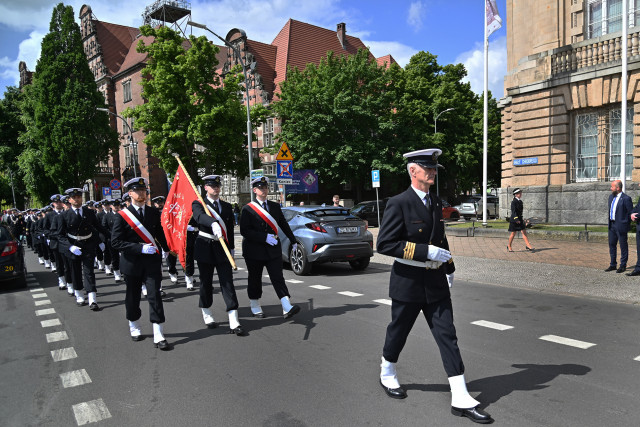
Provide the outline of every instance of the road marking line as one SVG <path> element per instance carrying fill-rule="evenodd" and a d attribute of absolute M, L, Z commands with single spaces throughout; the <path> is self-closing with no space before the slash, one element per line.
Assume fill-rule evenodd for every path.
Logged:
<path fill-rule="evenodd" d="M 93 382 L 84 368 L 80 370 L 72 371 L 60 374 L 60 377 L 62 382 L 63 388 L 67 388 L 74 387 Z"/>
<path fill-rule="evenodd" d="M 30 289 L 30 292 L 33 293 L 40 292 L 44 292 L 44 289 L 42 288 L 33 288 L 35 289 Z"/>
<path fill-rule="evenodd" d="M 587 349 L 591 347 L 597 345 L 595 344 L 571 339 L 553 335 L 546 335 L 539 338 L 539 339 L 547 341 L 566 345 L 583 349 Z"/>
<path fill-rule="evenodd" d="M 56 362 L 77 358 L 77 355 L 74 348 L 72 347 L 67 347 L 69 348 L 64 348 L 56 350 L 52 350 L 51 353 L 53 360 Z"/>
<path fill-rule="evenodd" d="M 637 357 L 632 360 L 639 361 L 640 361 L 640 356 Z"/>
<path fill-rule="evenodd" d="M 327 286 L 321 285 L 311 285 L 308 287 L 322 290 L 330 289 L 332 288 Z"/>
<path fill-rule="evenodd" d="M 42 298 L 46 298 L 47 296 L 47 294 L 45 293 L 38 293 L 36 294 L 32 294 L 32 297 L 35 299 Z"/>
<path fill-rule="evenodd" d="M 41 325 L 43 328 L 48 327 L 56 326 L 61 325 L 61 321 L 57 318 L 56 319 L 52 319 L 41 321 Z"/>
<path fill-rule="evenodd" d="M 35 312 L 36 316 L 40 316 L 44 315 L 53 314 L 55 313 L 55 309 L 53 308 L 46 308 L 48 309 L 36 310 Z"/>
<path fill-rule="evenodd" d="M 51 304 L 51 301 L 47 299 L 45 300 L 38 300 L 34 301 L 35 306 L 39 306 Z"/>
<path fill-rule="evenodd" d="M 237 267 L 237 269 L 238 271 L 245 270 L 245 268 L 239 267 Z"/>
<path fill-rule="evenodd" d="M 267 274 L 262 276 L 265 278 L 267 278 L 271 277 Z"/>
<path fill-rule="evenodd" d="M 62 331 L 58 332 L 55 332 L 47 334 L 46 335 L 47 342 L 50 343 L 69 339 L 68 335 L 67 335 L 66 331 Z"/>
<path fill-rule="evenodd" d="M 376 299 L 378 300 L 374 300 L 372 301 L 380 304 L 389 305 L 393 304 L 391 303 L 393 302 L 389 299 Z"/>
<path fill-rule="evenodd" d="M 80 403 L 72 406 L 73 411 L 78 425 L 80 426 L 85 424 L 97 422 L 111 417 L 111 415 L 103 400 L 101 399 L 97 399 L 92 401 Z"/>
<path fill-rule="evenodd" d="M 515 328 L 512 326 L 506 325 L 488 321 L 482 320 L 478 320 L 470 323 L 479 326 L 485 327 L 502 331 Z"/>
<path fill-rule="evenodd" d="M 353 292 L 349 291 L 345 291 L 341 292 L 338 292 L 338 294 L 345 295 L 345 296 L 354 297 L 363 296 L 363 294 Z"/>
<path fill-rule="evenodd" d="M 303 281 L 295 279 L 287 279 L 284 281 L 295 284 L 301 283 L 305 283 Z"/>

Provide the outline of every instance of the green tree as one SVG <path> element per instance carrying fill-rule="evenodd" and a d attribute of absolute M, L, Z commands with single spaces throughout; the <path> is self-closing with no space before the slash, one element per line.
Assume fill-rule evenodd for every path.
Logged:
<path fill-rule="evenodd" d="M 117 133 L 110 128 L 108 116 L 95 110 L 106 105 L 104 96 L 99 92 L 84 52 L 79 28 L 75 21 L 72 7 L 60 3 L 53 10 L 48 34 L 43 39 L 40 59 L 36 66 L 32 85 L 25 91 L 22 111 L 26 132 L 20 137 L 24 147 L 19 163 L 26 180 L 27 190 L 41 200 L 47 200 L 51 190 L 50 182 L 58 190 L 77 185 L 94 176 L 99 162 L 106 160 L 110 150 L 118 146 Z"/>
<path fill-rule="evenodd" d="M 25 131 L 21 118 L 20 104 L 21 100 L 21 93 L 19 89 L 15 87 L 7 87 L 3 99 L 0 100 L 0 179 L 2 182 L 0 189 L 0 199 L 4 200 L 6 205 L 13 205 L 13 193 L 11 189 L 11 181 L 12 179 L 16 197 L 17 208 L 24 209 L 24 187 L 22 174 L 18 166 L 18 157 L 24 147 L 19 143 L 19 135 Z"/>
<path fill-rule="evenodd" d="M 141 29 L 142 35 L 155 38 L 152 43 L 146 45 L 142 39 L 138 44 L 137 51 L 148 55 L 148 61 L 143 73 L 145 79 L 141 82 L 146 103 L 125 111 L 123 115 L 135 117 L 137 126 L 146 132 L 145 142 L 152 150 L 152 154 L 158 158 L 163 169 L 174 172 L 178 167 L 174 154 L 178 154 L 191 176 L 195 177 L 198 169 L 214 170 L 217 174 L 232 173 L 242 176 L 248 175 L 246 136 L 242 134 L 246 128 L 245 107 L 241 104 L 242 77 L 235 68 L 222 80 L 216 71 L 218 47 L 208 41 L 206 37 L 190 36 L 187 42 L 175 31 L 166 27 L 153 28 L 144 25 Z"/>
<path fill-rule="evenodd" d="M 383 167 L 390 147 L 392 103 L 393 95 L 389 88 L 389 80 L 384 67 L 378 67 L 367 50 L 361 49 L 353 56 L 335 55 L 332 51 L 316 65 L 309 63 L 303 72 L 291 67 L 287 74 L 287 80 L 282 82 L 279 100 L 273 106 L 274 111 L 284 120 L 279 140 L 286 142 L 294 154 L 296 167 L 314 169 L 318 171 L 321 182 L 334 184 L 352 182 L 359 200 L 365 183 L 369 180 L 371 170 Z"/>

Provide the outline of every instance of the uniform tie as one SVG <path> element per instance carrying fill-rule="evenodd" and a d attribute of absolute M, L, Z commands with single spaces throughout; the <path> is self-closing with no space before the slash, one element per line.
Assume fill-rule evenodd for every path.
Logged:
<path fill-rule="evenodd" d="M 78 216 L 81 216 L 81 209 L 77 208 L 79 209 L 76 209 L 76 212 Z"/>
<path fill-rule="evenodd" d="M 267 207 L 267 201 L 264 201 L 263 204 L 264 209 L 268 212 L 269 212 L 268 208 Z"/>
<path fill-rule="evenodd" d="M 219 214 L 220 212 L 219 208 L 218 203 L 217 201 L 213 201 L 213 207 L 215 211 Z"/>
<path fill-rule="evenodd" d="M 141 219 L 144 220 L 143 209 L 141 206 L 138 211 Z"/>

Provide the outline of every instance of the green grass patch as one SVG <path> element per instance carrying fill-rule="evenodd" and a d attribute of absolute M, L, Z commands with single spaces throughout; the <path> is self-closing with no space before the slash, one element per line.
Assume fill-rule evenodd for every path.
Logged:
<path fill-rule="evenodd" d="M 527 229 L 532 230 L 567 231 L 576 232 L 585 231 L 585 225 L 565 225 L 545 223 L 543 224 L 536 224 L 532 227 Z M 462 223 L 448 222 L 446 226 L 454 228 L 472 228 L 470 227 L 482 228 L 482 221 L 469 221 Z M 487 228 L 502 229 L 508 229 L 509 223 L 504 220 L 489 220 L 487 223 Z M 586 230 L 590 232 L 608 232 L 607 226 L 601 225 L 588 225 Z"/>

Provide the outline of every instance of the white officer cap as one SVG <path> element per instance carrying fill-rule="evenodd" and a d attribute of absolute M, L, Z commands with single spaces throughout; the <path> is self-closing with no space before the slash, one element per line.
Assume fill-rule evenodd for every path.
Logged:
<path fill-rule="evenodd" d="M 442 168 L 444 167 L 437 162 L 438 157 L 442 154 L 441 150 L 436 148 L 427 149 L 419 150 L 403 154 L 403 157 L 407 158 L 407 163 L 415 163 L 427 168 Z"/>
<path fill-rule="evenodd" d="M 221 176 L 219 175 L 211 174 L 213 175 L 209 175 L 202 178 L 204 185 L 215 186 L 221 186 Z"/>
<path fill-rule="evenodd" d="M 127 181 L 124 185 L 127 191 L 138 189 L 146 189 L 148 186 L 148 181 L 146 178 L 142 177 L 136 177 Z"/>
<path fill-rule="evenodd" d="M 264 176 L 260 176 L 253 179 L 251 182 L 252 187 L 264 186 L 268 185 L 269 181 L 268 177 Z"/>

